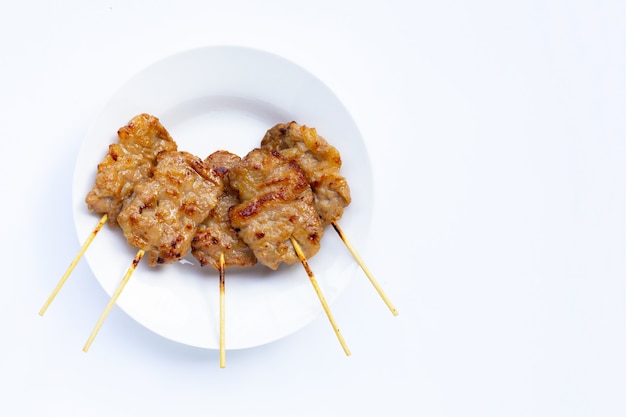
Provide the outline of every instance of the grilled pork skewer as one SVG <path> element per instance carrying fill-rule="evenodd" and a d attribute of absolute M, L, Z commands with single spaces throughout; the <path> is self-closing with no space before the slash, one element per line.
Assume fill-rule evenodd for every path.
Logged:
<path fill-rule="evenodd" d="M 156 155 L 162 151 L 176 151 L 177 145 L 156 117 L 144 113 L 136 116 L 117 131 L 118 142 L 110 145 L 108 151 L 103 160 L 98 166 L 94 185 L 85 198 L 90 211 L 94 211 L 102 216 L 100 220 L 39 312 L 41 316 L 46 312 L 49 306 L 57 295 L 97 234 L 107 220 L 111 226 L 117 225 L 117 216 L 125 203 L 132 195 L 135 186 L 144 181 L 152 175 L 151 170 L 156 164 Z"/>
<path fill-rule="evenodd" d="M 150 178 L 136 186 L 132 196 L 124 205 L 117 218 L 119 224 L 129 244 L 139 249 L 131 268 L 127 272 L 118 288 L 94 328 L 83 350 L 87 351 L 105 319 L 135 269 L 145 253 L 151 266 L 171 263 L 182 259 L 189 250 L 198 224 L 204 220 L 215 206 L 219 195 L 218 180 L 210 169 L 198 158 L 186 152 L 172 151 L 164 151 L 157 154 L 157 163 Z"/>
<path fill-rule="evenodd" d="M 193 255 L 199 260 L 201 266 L 210 265 L 219 271 L 220 281 L 220 324 L 219 328 L 220 362 L 220 367 L 225 368 L 225 269 L 230 266 L 236 266 L 243 267 L 256 264 L 256 259 L 252 251 L 239 237 L 236 230 L 231 225 L 228 213 L 231 207 L 240 203 L 237 192 L 230 187 L 228 173 L 231 168 L 240 162 L 240 157 L 226 151 L 217 151 L 208 156 L 203 162 L 212 170 L 219 182 L 218 186 L 220 193 L 217 204 L 209 213 L 205 220 L 199 224 L 195 236 L 193 237 L 191 250 Z"/>
<path fill-rule="evenodd" d="M 258 261 L 272 269 L 277 269 L 281 263 L 291 264 L 300 261 L 311 281 L 338 339 L 347 355 L 351 354 L 338 328 L 316 280 L 308 265 L 307 259 L 315 255 L 320 247 L 320 240 L 323 235 L 323 227 L 314 205 L 314 196 L 301 169 L 294 163 L 290 162 L 277 152 L 272 152 L 262 149 L 254 149 L 229 171 L 230 184 L 239 194 L 242 203 L 233 207 L 229 212 L 231 223 L 238 231 L 240 237 L 253 251 Z"/>
<path fill-rule="evenodd" d="M 261 148 L 278 152 L 287 159 L 299 165 L 302 169 L 315 196 L 315 205 L 323 225 L 331 224 L 394 316 L 399 314 L 361 257 L 350 243 L 338 224 L 338 220 L 342 217 L 344 209 L 351 201 L 349 186 L 345 178 L 339 174 L 342 163 L 339 151 L 327 142 L 324 138 L 317 134 L 316 129 L 300 125 L 294 121 L 286 124 L 278 124 L 267 131 L 261 143 Z"/>

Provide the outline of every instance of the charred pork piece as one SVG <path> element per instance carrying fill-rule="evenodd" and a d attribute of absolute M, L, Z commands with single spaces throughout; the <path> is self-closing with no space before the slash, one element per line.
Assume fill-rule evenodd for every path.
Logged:
<path fill-rule="evenodd" d="M 278 152 L 288 160 L 294 162 L 301 167 L 315 196 L 315 205 L 324 226 L 334 223 L 342 217 L 344 208 L 351 203 L 350 190 L 346 179 L 339 174 L 342 163 L 339 151 L 328 143 L 324 138 L 317 134 L 316 129 L 300 125 L 295 122 L 291 122 L 287 124 L 278 124 L 267 131 L 261 143 L 261 148 Z"/>
<path fill-rule="evenodd" d="M 230 208 L 240 203 L 237 192 L 230 187 L 228 176 L 230 169 L 240 162 L 241 158 L 236 155 L 226 151 L 216 151 L 204 160 L 205 165 L 210 168 L 219 180 L 219 190 L 220 194 L 216 206 L 210 211 L 208 216 L 198 227 L 192 242 L 192 253 L 199 261 L 202 266 L 210 265 L 216 269 L 220 270 L 220 255 L 224 254 L 224 267 L 237 266 L 241 267 L 252 266 L 257 262 L 252 250 L 239 238 L 237 232 L 231 224 L 228 213 Z"/>
<path fill-rule="evenodd" d="M 127 125 L 118 130 L 118 143 L 111 144 L 106 155 L 103 160 L 98 166 L 94 185 L 87 195 L 85 200 L 90 210 L 102 215 L 106 214 L 110 225 L 117 225 L 117 217 L 123 206 L 131 197 L 135 186 L 143 182 L 151 176 L 152 169 L 156 164 L 156 155 L 162 151 L 173 151 L 177 150 L 177 145 L 156 117 L 145 114 L 140 114 L 129 121 Z"/>
<path fill-rule="evenodd" d="M 238 192 L 241 203 L 232 208 L 229 213 L 232 226 L 237 230 L 240 238 L 252 249 L 258 261 L 272 269 L 276 269 L 281 262 L 291 264 L 299 261 L 290 240 L 292 236 L 300 245 L 307 259 L 318 253 L 323 232 L 323 228 L 314 204 L 314 196 L 303 172 L 295 163 L 290 162 L 278 153 L 256 148 L 229 171 L 230 186 Z"/>
<path fill-rule="evenodd" d="M 203 162 L 200 158 L 186 152 L 170 151 L 157 154 L 157 163 L 150 178 L 136 186 L 132 197 L 124 206 L 118 217 L 118 221 L 128 242 L 132 246 L 145 250 L 150 266 L 172 263 L 183 258 L 189 250 L 199 224 L 206 219 L 210 212 L 217 204 L 221 181 Z"/>

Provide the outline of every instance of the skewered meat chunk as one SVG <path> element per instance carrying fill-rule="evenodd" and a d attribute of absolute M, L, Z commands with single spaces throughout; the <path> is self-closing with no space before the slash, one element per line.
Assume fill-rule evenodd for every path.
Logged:
<path fill-rule="evenodd" d="M 111 144 L 106 155 L 103 160 L 98 166 L 94 185 L 87 195 L 85 200 L 90 211 L 94 211 L 101 215 L 108 214 L 109 225 L 116 225 L 118 215 L 123 206 L 131 197 L 135 186 L 150 177 L 152 168 L 156 165 L 156 155 L 162 151 L 176 151 L 177 145 L 156 117 L 146 114 L 140 114 L 129 121 L 127 125 L 118 130 L 118 143 Z"/>
<path fill-rule="evenodd" d="M 263 149 L 280 152 L 285 158 L 298 164 L 304 172 L 315 196 L 315 205 L 324 226 L 328 225 L 340 219 L 343 214 L 344 207 L 350 204 L 351 199 L 349 186 L 345 178 L 339 174 L 342 163 L 341 156 L 337 149 L 330 145 L 324 138 L 317 134 L 316 129 L 300 125 L 295 122 L 291 122 L 287 124 L 278 124 L 267 131 L 261 143 Z"/>
<path fill-rule="evenodd" d="M 199 261 L 201 266 L 210 265 L 219 270 L 220 266 L 220 254 L 224 254 L 224 267 L 233 266 L 245 267 L 255 265 L 256 259 L 253 252 L 239 237 L 237 232 L 231 224 L 228 213 L 230 208 L 240 203 L 237 192 L 230 187 L 228 173 L 232 167 L 239 163 L 241 158 L 236 155 L 226 151 L 217 151 L 206 158 L 204 162 L 220 180 L 220 194 L 217 204 L 210 212 L 208 216 L 198 227 L 192 242 L 192 253 Z"/>
<path fill-rule="evenodd" d="M 251 248 L 259 262 L 275 270 L 281 262 L 291 264 L 299 261 L 290 241 L 290 237 L 294 237 L 301 247 L 305 256 L 309 259 L 318 252 L 323 234 L 323 228 L 314 204 L 314 197 L 303 172 L 297 165 L 288 161 L 278 153 L 256 148 L 230 170 L 229 175 L 231 187 L 237 191 L 242 202 L 231 209 L 229 215 L 232 225 L 236 228 L 241 239 Z"/>
<path fill-rule="evenodd" d="M 151 178 L 136 186 L 132 199 L 126 203 L 118 217 L 118 221 L 128 242 L 132 246 L 145 250 L 150 266 L 170 263 L 182 259 L 189 250 L 198 225 L 204 220 L 216 205 L 220 190 L 220 180 L 203 162 L 200 158 L 186 152 L 171 151 L 157 154 L 157 164 L 153 171 Z"/>

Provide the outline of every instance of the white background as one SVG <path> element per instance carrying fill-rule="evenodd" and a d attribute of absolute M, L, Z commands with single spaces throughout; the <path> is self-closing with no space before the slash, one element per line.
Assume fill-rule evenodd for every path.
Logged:
<path fill-rule="evenodd" d="M 626 416 L 626 84 L 626 7 L 619 1 L 432 2 L 288 1 L 59 1 L 15 1 L 0 12 L 0 132 L 3 139 L 1 232 L 4 269 L 0 291 L 0 414 L 51 416 L 322 416 L 375 415 L 404 416 Z M 356 244 L 401 314 L 392 318 L 365 279 L 355 279 L 332 307 L 354 355 L 345 358 L 324 317 L 291 336 L 266 346 L 227 353 L 227 368 L 219 369 L 217 352 L 183 346 L 154 335 L 114 308 L 88 355 L 80 349 L 108 298 L 86 265 L 82 262 L 44 318 L 36 313 L 79 247 L 70 204 L 73 169 L 82 138 L 108 97 L 130 76 L 164 56 L 189 48 L 216 44 L 253 46 L 282 55 L 314 73 L 340 97 L 361 130 L 372 159 L 375 203 L 370 239 Z"/>

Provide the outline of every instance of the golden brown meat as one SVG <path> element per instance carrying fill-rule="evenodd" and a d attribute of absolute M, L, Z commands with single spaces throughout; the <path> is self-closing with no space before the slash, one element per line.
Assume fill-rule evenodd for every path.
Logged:
<path fill-rule="evenodd" d="M 203 267 L 208 264 L 219 270 L 220 254 L 224 254 L 225 267 L 234 266 L 244 267 L 255 265 L 256 259 L 253 252 L 239 237 L 237 232 L 231 224 L 228 213 L 230 208 L 240 203 L 237 192 L 231 188 L 228 179 L 228 171 L 241 160 L 238 156 L 226 151 L 217 151 L 206 158 L 204 162 L 220 180 L 220 194 L 217 204 L 210 212 L 208 216 L 199 226 L 192 242 L 192 253 L 199 261 Z"/>
<path fill-rule="evenodd" d="M 140 114 L 129 121 L 127 125 L 118 130 L 118 143 L 111 144 L 104 159 L 98 166 L 94 185 L 85 198 L 90 211 L 94 211 L 101 215 L 107 214 L 110 225 L 117 225 L 117 217 L 124 204 L 131 196 L 136 185 L 141 183 L 151 176 L 151 170 L 156 164 L 156 155 L 162 151 L 176 151 L 177 145 L 156 117 L 146 114 Z"/>
<path fill-rule="evenodd" d="M 340 153 L 322 137 L 318 135 L 315 128 L 309 128 L 293 122 L 286 124 L 279 124 L 268 130 L 261 143 L 261 148 L 273 151 L 277 151 L 287 159 L 296 163 L 302 168 L 315 195 L 315 205 L 324 226 L 328 225 L 340 219 L 343 214 L 344 207 L 350 204 L 351 199 L 349 186 L 345 178 L 339 174 L 342 163 Z"/>
<path fill-rule="evenodd" d="M 259 261 L 273 270 L 282 262 L 291 264 L 299 261 L 289 238 L 294 237 L 302 248 L 304 254 L 308 259 L 318 252 L 323 234 L 323 228 L 314 204 L 314 196 L 301 169 L 295 164 L 288 161 L 278 153 L 256 148 L 230 170 L 229 177 L 232 188 L 238 191 L 241 203 L 230 210 L 229 216 L 232 224 L 238 231 L 239 236 L 252 250 Z"/>
<path fill-rule="evenodd" d="M 132 197 L 124 206 L 118 217 L 118 221 L 128 242 L 132 246 L 145 250 L 150 266 L 169 263 L 182 259 L 189 250 L 198 225 L 204 220 L 216 205 L 220 190 L 220 180 L 200 159 L 186 152 L 162 152 L 157 155 L 157 164 L 153 171 L 151 178 L 136 186 Z"/>

